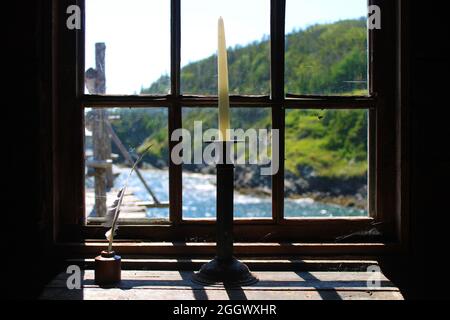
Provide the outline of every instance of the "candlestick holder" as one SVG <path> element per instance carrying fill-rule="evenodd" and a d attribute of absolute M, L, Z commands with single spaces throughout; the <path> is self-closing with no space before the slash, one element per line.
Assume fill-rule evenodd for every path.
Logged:
<path fill-rule="evenodd" d="M 216 174 L 217 178 L 216 187 L 217 191 L 216 202 L 216 210 L 217 216 L 216 223 L 217 233 L 216 238 L 217 242 L 216 247 L 216 257 L 212 260 L 202 266 L 199 272 L 195 273 L 192 280 L 196 283 L 203 285 L 223 284 L 229 286 L 237 286 L 250 285 L 255 283 L 259 280 L 252 275 L 248 267 L 233 256 L 233 248 L 234 244 L 233 235 L 233 202 L 234 180 L 234 165 L 229 157 L 230 151 L 234 144 L 241 141 L 234 140 L 232 141 L 213 141 L 221 146 L 215 150 L 221 150 L 216 168 L 217 170 Z"/>

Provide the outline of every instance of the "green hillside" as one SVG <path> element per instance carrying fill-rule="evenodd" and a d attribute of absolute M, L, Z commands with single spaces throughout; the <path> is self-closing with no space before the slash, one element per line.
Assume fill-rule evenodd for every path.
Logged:
<path fill-rule="evenodd" d="M 286 78 L 285 85 L 287 92 L 302 94 L 334 94 L 339 95 L 366 94 L 367 63 L 366 54 L 367 49 L 366 24 L 365 19 L 341 21 L 331 24 L 313 26 L 303 30 L 294 32 L 286 36 Z M 343 179 L 363 177 L 367 171 L 367 113 L 362 110 L 327 111 L 307 110 L 288 110 L 286 114 L 286 168 L 292 175 L 300 177 L 307 172 L 310 176 Z M 264 40 L 242 47 L 236 47 L 229 50 L 229 70 L 230 92 L 234 94 L 268 94 L 270 77 L 269 64 L 269 40 Z M 131 145 L 136 145 L 143 136 L 147 138 L 141 149 L 150 143 L 154 145 L 149 156 L 146 160 L 154 164 L 157 159 L 168 159 L 168 145 L 166 114 L 156 116 L 148 110 L 135 111 L 121 110 L 121 119 L 113 124 L 121 137 Z M 216 56 L 212 56 L 190 64 L 181 69 L 182 90 L 184 94 L 217 94 L 217 75 Z M 232 127 L 251 128 L 261 128 L 270 127 L 270 109 L 232 109 Z M 214 127 L 217 123 L 216 108 L 197 109 L 189 108 L 182 113 L 185 128 L 192 128 L 194 120 L 204 120 L 205 126 Z M 141 93 L 156 94 L 169 91 L 170 84 L 168 76 L 163 76 Z M 140 132 L 131 139 L 130 132 Z"/>
<path fill-rule="evenodd" d="M 360 91 L 366 88 L 367 68 L 367 41 L 366 20 L 362 18 L 358 20 L 347 20 L 325 25 L 317 25 L 287 35 L 286 40 L 285 70 L 286 74 L 285 88 L 286 92 L 306 94 L 349 94 L 356 90 Z M 228 51 L 229 77 L 229 88 L 231 94 L 268 94 L 270 78 L 270 43 L 268 39 L 243 46 L 237 46 Z M 181 69 L 181 89 L 184 94 L 198 94 L 217 95 L 217 56 L 213 55 L 202 60 L 187 65 Z M 164 75 L 148 88 L 142 90 L 142 94 L 159 94 L 168 92 L 170 88 L 170 78 Z"/>

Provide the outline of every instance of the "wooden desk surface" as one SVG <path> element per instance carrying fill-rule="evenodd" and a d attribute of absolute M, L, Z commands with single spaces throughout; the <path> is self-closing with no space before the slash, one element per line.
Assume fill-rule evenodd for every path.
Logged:
<path fill-rule="evenodd" d="M 261 280 L 253 286 L 234 288 L 226 288 L 222 286 L 203 287 L 191 282 L 192 271 L 144 271 L 122 270 L 122 282 L 114 287 L 100 287 L 94 284 L 94 274 L 93 270 L 82 271 L 82 281 L 80 289 L 68 290 L 67 285 L 68 274 L 62 272 L 48 284 L 41 295 L 41 299 L 88 300 L 216 300 L 354 300 L 402 300 L 403 298 L 399 290 L 382 273 L 352 272 L 300 272 L 286 271 L 264 272 L 252 272 Z M 380 287 L 368 287 L 368 282 L 375 276 L 379 276 Z"/>

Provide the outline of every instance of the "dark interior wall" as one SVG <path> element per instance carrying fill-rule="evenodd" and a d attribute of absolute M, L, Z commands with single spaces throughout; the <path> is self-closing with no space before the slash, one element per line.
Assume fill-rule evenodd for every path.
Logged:
<path fill-rule="evenodd" d="M 450 283 L 448 273 L 448 256 L 450 252 L 450 209 L 449 205 L 450 191 L 449 181 L 450 161 L 449 145 L 450 132 L 448 93 L 449 82 L 449 55 L 446 47 L 448 40 L 448 19 L 441 3 L 416 1 L 410 1 L 409 32 L 410 30 L 409 72 L 408 78 L 410 86 L 408 97 L 408 107 L 411 111 L 411 164 L 411 195 L 410 210 L 411 232 L 411 254 L 406 264 L 409 272 L 408 286 L 412 297 L 429 298 L 450 298 Z"/>
<path fill-rule="evenodd" d="M 4 185 L 7 189 L 3 214 L 5 225 L 1 232 L 4 237 L 5 249 L 2 253 L 7 272 L 5 277 L 8 297 L 13 298 L 34 298 L 40 291 L 42 286 L 53 273 L 57 263 L 53 262 L 52 251 L 51 196 L 51 95 L 51 1 L 39 0 L 27 2 L 13 1 L 8 2 L 9 9 L 5 10 L 6 26 L 6 49 L 1 51 L 6 52 L 7 57 L 2 59 L 4 74 L 7 81 L 2 81 L 3 93 L 7 100 L 2 106 L 7 115 L 2 122 L 4 130 L 3 140 L 6 144 L 3 155 L 7 160 L 7 164 L 4 168 L 6 176 Z"/>
<path fill-rule="evenodd" d="M 1 232 L 6 236 L 3 256 L 8 269 L 9 297 L 32 298 L 36 296 L 44 283 L 56 270 L 58 260 L 53 258 L 51 216 L 51 159 L 52 142 L 51 135 L 51 0 L 29 1 L 26 6 L 17 1 L 11 3 L 15 7 L 7 14 L 14 19 L 7 26 L 7 52 L 9 56 L 6 65 L 9 86 L 5 90 L 13 100 L 5 106 L 7 117 L 4 121 L 6 148 L 7 168 L 11 176 L 8 180 L 7 203 L 14 205 L 5 212 L 7 226 Z M 433 2 L 410 2 L 408 15 L 409 47 L 404 57 L 408 67 L 407 79 L 408 90 L 406 103 L 409 111 L 410 191 L 409 211 L 410 227 L 410 252 L 390 266 L 395 282 L 401 285 L 406 295 L 412 298 L 438 298 L 449 297 L 450 279 L 445 258 L 449 255 L 450 211 L 448 202 L 450 161 L 449 151 L 450 125 L 445 113 L 449 106 L 446 102 L 449 69 L 448 52 L 444 48 L 448 39 L 446 11 Z"/>

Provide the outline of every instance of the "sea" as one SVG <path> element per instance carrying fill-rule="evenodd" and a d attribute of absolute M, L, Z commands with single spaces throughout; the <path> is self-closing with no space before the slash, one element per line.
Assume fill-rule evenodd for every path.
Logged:
<path fill-rule="evenodd" d="M 183 186 L 182 205 L 182 213 L 184 219 L 212 218 L 216 217 L 216 179 L 215 175 L 187 172 L 183 172 L 182 181 Z M 285 198 L 284 203 L 284 218 L 315 218 L 338 217 L 363 217 L 368 215 L 367 211 L 362 209 L 318 202 L 310 198 L 301 198 L 295 199 Z M 272 200 L 270 195 L 252 194 L 244 194 L 234 191 L 234 218 L 270 218 L 272 214 Z M 169 179 L 168 170 L 149 169 L 140 171 L 155 195 L 160 202 L 169 202 Z M 128 187 L 141 201 L 153 201 L 143 186 L 137 176 L 133 173 L 128 183 Z M 169 219 L 169 208 L 147 208 L 147 218 L 158 219 Z M 130 170 L 122 167 L 116 170 L 119 174 L 114 183 L 114 187 L 119 189 L 123 186 Z"/>

